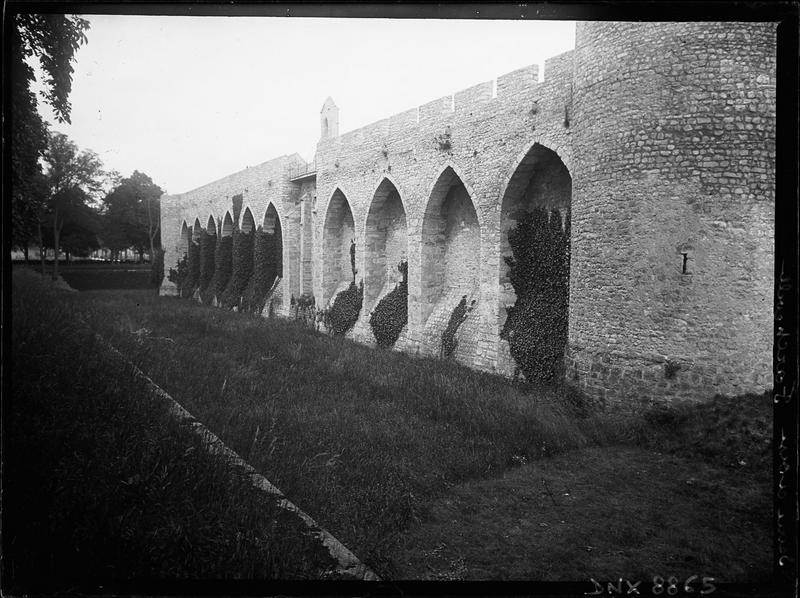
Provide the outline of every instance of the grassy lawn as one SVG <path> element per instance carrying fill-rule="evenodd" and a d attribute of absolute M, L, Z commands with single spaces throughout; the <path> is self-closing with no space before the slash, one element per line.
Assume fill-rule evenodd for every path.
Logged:
<path fill-rule="evenodd" d="M 249 482 L 208 454 L 195 436 L 169 416 L 165 403 L 134 379 L 132 372 L 99 345 L 92 332 L 78 320 L 74 306 L 62 300 L 73 293 L 56 294 L 36 275 L 15 273 L 13 293 L 12 377 L 13 392 L 4 398 L 3 540 L 4 590 L 12 593 L 35 591 L 41 582 L 62 589 L 76 583 L 145 579 L 256 578 L 318 578 L 333 563 L 327 552 L 307 535 L 303 525 L 253 489 Z"/>
<path fill-rule="evenodd" d="M 422 577 L 429 580 L 480 579 L 614 580 L 620 575 L 631 580 L 649 581 L 656 575 L 686 579 L 693 575 L 710 576 L 718 580 L 767 583 L 771 577 L 771 499 L 767 488 L 744 475 L 665 454 L 629 447 L 613 446 L 572 451 L 505 472 L 501 477 L 465 482 L 433 502 L 427 519 L 403 534 L 403 544 L 394 555 L 399 577 Z"/>
<path fill-rule="evenodd" d="M 385 579 L 508 579 L 577 580 L 654 575 L 707 574 L 723 581 L 759 581 L 770 575 L 771 532 L 770 458 L 771 414 L 769 398 L 718 399 L 702 407 L 657 411 L 625 425 L 588 412 L 577 395 L 546 387 L 522 386 L 445 361 L 419 359 L 321 335 L 282 320 L 265 320 L 140 291 L 95 291 L 63 295 L 63 307 L 103 334 L 208 427 Z"/>

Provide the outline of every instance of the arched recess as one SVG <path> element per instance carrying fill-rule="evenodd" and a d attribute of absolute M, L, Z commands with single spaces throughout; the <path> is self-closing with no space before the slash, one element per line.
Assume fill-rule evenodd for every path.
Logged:
<path fill-rule="evenodd" d="M 203 230 L 198 216 L 195 221 L 192 231 L 192 242 L 198 243 L 200 239 Z"/>
<path fill-rule="evenodd" d="M 408 240 L 406 214 L 400 195 L 396 187 L 388 178 L 384 178 L 374 194 L 366 220 L 365 235 L 365 264 L 364 313 L 369 313 L 381 297 L 393 289 L 396 283 L 402 281 L 402 275 L 398 270 L 398 263 L 408 260 Z"/>
<path fill-rule="evenodd" d="M 566 165 L 555 151 L 539 143 L 534 143 L 517 165 L 506 186 L 501 203 L 500 239 L 498 323 L 501 331 L 507 320 L 507 307 L 517 303 L 517 294 L 510 278 L 510 269 L 504 258 L 512 256 L 513 252 L 509 240 L 509 233 L 525 214 L 538 209 L 545 211 L 547 222 L 555 224 L 555 230 L 567 231 L 571 207 L 572 180 Z M 566 284 L 559 283 L 563 293 L 563 301 L 549 301 L 535 310 L 545 320 L 552 322 L 561 322 L 562 329 L 551 332 L 566 349 L 567 333 L 566 327 L 568 303 L 568 280 L 570 240 L 567 234 L 565 245 L 561 246 L 559 251 L 541 251 L 541 257 L 535 258 L 547 263 L 540 271 L 558 271 L 557 263 L 565 263 L 567 277 Z M 560 222 L 552 222 L 553 211 L 559 212 Z M 534 243 L 530 243 L 531 251 L 535 251 Z M 528 326 L 536 326 L 536 322 L 530 322 Z M 565 313 L 555 312 L 563 309 Z"/>
<path fill-rule="evenodd" d="M 283 277 L 283 248 L 282 227 L 280 218 L 274 204 L 270 203 L 266 211 L 263 219 L 262 228 L 263 232 L 274 235 L 275 243 L 274 258 L 275 262 L 276 274 L 279 277 Z"/>
<path fill-rule="evenodd" d="M 464 294 L 473 298 L 479 287 L 480 261 L 480 227 L 476 211 L 469 193 L 460 178 L 451 167 L 447 167 L 440 175 L 432 190 L 423 218 L 422 228 L 421 295 L 422 322 L 427 321 L 439 303 L 446 299 L 456 303 L 447 309 L 446 317 Z"/>
<path fill-rule="evenodd" d="M 185 220 L 184 220 L 182 224 L 181 231 L 179 247 L 179 253 L 181 258 L 184 254 L 188 254 L 189 248 L 189 244 L 191 241 L 191 232 Z"/>
<path fill-rule="evenodd" d="M 206 230 L 207 234 L 216 236 L 216 223 L 214 218 L 213 215 L 210 215 L 207 222 Z"/>
<path fill-rule="evenodd" d="M 338 287 L 351 283 L 353 276 L 351 266 L 350 246 L 355 237 L 354 218 L 349 204 L 343 192 L 337 188 L 328 203 L 323 230 L 323 273 L 322 277 L 323 293 L 322 301 L 324 305 L 336 294 Z"/>
<path fill-rule="evenodd" d="M 221 228 L 221 237 L 231 236 L 233 233 L 234 224 L 230 212 L 226 212 Z"/>
<path fill-rule="evenodd" d="M 255 229 L 255 221 L 251 211 L 248 206 L 244 211 L 242 216 L 240 230 L 244 233 L 249 233 Z"/>

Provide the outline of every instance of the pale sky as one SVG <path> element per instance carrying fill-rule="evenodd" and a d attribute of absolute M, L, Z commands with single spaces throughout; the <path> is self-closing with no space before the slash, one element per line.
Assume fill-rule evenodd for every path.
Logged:
<path fill-rule="evenodd" d="M 168 193 L 185 192 L 242 169 L 285 154 L 297 153 L 312 161 L 319 135 L 319 112 L 326 97 L 331 96 L 339 107 L 341 134 L 532 63 L 543 66 L 545 59 L 574 48 L 575 22 L 553 21 L 280 18 L 272 17 L 182 17 L 115 15 L 89 17 L 88 43 L 78 51 L 74 66 L 71 125 L 55 123 L 46 107 L 42 110 L 53 129 L 67 134 L 81 148 L 98 152 L 106 167 L 128 177 L 135 169 L 147 174 Z"/>

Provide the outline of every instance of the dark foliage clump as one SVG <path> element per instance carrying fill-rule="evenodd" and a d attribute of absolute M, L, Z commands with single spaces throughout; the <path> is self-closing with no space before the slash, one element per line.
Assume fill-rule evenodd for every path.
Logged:
<path fill-rule="evenodd" d="M 473 308 L 475 301 L 473 300 L 471 305 L 467 307 L 467 295 L 464 295 L 452 312 L 446 328 L 442 334 L 441 341 L 441 356 L 445 358 L 449 357 L 454 353 L 457 346 L 457 340 L 455 336 L 460 326 L 466 319 L 469 313 Z"/>
<path fill-rule="evenodd" d="M 200 237 L 200 268 L 198 284 L 201 296 L 203 297 L 213 277 L 215 266 L 216 235 L 209 234 L 203 230 Z"/>
<path fill-rule="evenodd" d="M 232 264 L 232 274 L 220 299 L 221 304 L 227 308 L 240 307 L 242 297 L 251 277 L 253 270 L 253 244 L 254 232 L 245 233 L 239 230 L 234 230 L 233 235 Z"/>
<path fill-rule="evenodd" d="M 380 301 L 373 311 L 370 320 L 370 325 L 378 345 L 382 347 L 390 347 L 394 345 L 407 321 L 407 307 L 408 287 L 407 282 L 408 266 L 407 261 L 401 261 L 397 266 L 402 275 L 402 281 Z"/>
<path fill-rule="evenodd" d="M 183 295 L 183 289 L 188 276 L 189 268 L 188 261 L 188 257 L 185 252 L 181 259 L 176 264 L 174 268 L 170 268 L 167 278 L 171 282 L 177 286 L 179 294 Z"/>
<path fill-rule="evenodd" d="M 363 302 L 363 280 L 358 286 L 352 281 L 348 288 L 338 294 L 335 298 L 333 303 L 326 313 L 326 327 L 335 335 L 343 335 L 354 326 L 357 321 Z"/>
<path fill-rule="evenodd" d="M 232 250 L 233 240 L 232 236 L 218 236 L 215 251 L 215 255 L 214 274 L 207 290 L 208 297 L 202 300 L 210 302 L 214 297 L 220 298 L 230 279 L 232 268 Z"/>
<path fill-rule="evenodd" d="M 188 269 L 187 276 L 181 291 L 181 296 L 185 298 L 191 298 L 198 284 L 200 271 L 200 247 L 198 243 L 190 241 L 187 255 L 188 261 Z"/>
<path fill-rule="evenodd" d="M 281 238 L 279 230 L 274 233 L 269 233 L 258 229 L 254 234 L 253 245 L 253 271 L 248 284 L 243 294 L 242 309 L 249 312 L 260 314 L 264 309 L 267 296 L 281 272 L 282 255 Z"/>
<path fill-rule="evenodd" d="M 337 295 L 331 307 L 325 312 L 324 316 L 326 327 L 335 335 L 343 335 L 354 326 L 357 321 L 363 302 L 363 279 L 357 287 L 355 283 L 357 271 L 355 263 L 356 249 L 355 241 L 351 241 L 350 251 L 349 249 L 352 276 L 352 280 L 348 288 Z"/>
<path fill-rule="evenodd" d="M 549 214 L 544 209 L 536 208 L 521 217 L 515 227 L 509 231 L 508 238 L 514 256 L 504 258 L 510 269 L 510 279 L 517 296 L 517 303 L 507 309 L 508 317 L 500 336 L 509 342 L 511 354 L 517 365 L 528 380 L 552 381 L 563 374 L 563 354 L 567 339 L 569 278 L 569 249 L 570 227 L 568 216 L 563 229 L 560 214 L 556 209 Z"/>

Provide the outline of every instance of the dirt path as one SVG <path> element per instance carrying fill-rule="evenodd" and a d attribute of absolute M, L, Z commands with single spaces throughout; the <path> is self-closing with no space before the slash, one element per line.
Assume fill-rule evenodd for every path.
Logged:
<path fill-rule="evenodd" d="M 449 495 L 434 502 L 422 521 L 407 532 L 393 555 L 396 579 L 523 579 L 576 581 L 619 578 L 651 580 L 654 575 L 684 579 L 692 575 L 712 576 L 721 581 L 762 581 L 771 576 L 771 491 L 769 479 L 755 480 L 743 473 L 696 464 L 677 457 L 632 448 L 608 447 L 575 451 L 514 469 L 497 479 L 477 481 L 453 487 Z"/>

